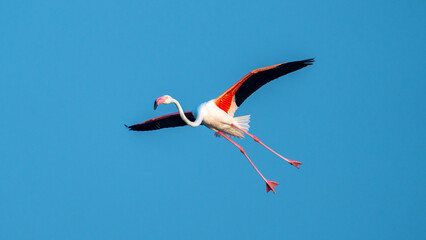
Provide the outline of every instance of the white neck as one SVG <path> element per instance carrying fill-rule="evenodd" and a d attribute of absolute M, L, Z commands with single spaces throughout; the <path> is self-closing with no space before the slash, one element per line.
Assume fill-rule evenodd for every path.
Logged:
<path fill-rule="evenodd" d="M 192 122 L 186 117 L 182 108 L 180 104 L 176 99 L 172 99 L 171 102 L 172 102 L 177 106 L 180 116 L 184 122 L 191 126 L 192 127 L 198 127 L 201 123 L 203 119 L 203 117 L 201 113 L 198 113 L 197 115 L 197 119 L 193 122 Z"/>

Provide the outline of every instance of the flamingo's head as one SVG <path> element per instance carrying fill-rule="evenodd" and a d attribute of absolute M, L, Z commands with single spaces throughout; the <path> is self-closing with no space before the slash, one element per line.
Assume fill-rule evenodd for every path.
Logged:
<path fill-rule="evenodd" d="M 163 103 L 166 104 L 170 104 L 172 100 L 171 96 L 167 95 L 164 95 L 164 96 L 157 98 L 154 103 L 154 109 L 155 111 L 158 106 L 159 105 Z"/>

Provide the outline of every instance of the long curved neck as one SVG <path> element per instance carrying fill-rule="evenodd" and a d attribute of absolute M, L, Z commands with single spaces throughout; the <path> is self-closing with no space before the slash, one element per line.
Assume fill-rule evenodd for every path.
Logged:
<path fill-rule="evenodd" d="M 171 102 L 172 102 L 177 106 L 180 116 L 185 123 L 186 123 L 192 127 L 198 127 L 201 123 L 203 119 L 203 117 L 201 113 L 197 114 L 197 117 L 195 121 L 193 122 L 190 121 L 186 116 L 180 104 L 176 99 L 172 99 Z"/>

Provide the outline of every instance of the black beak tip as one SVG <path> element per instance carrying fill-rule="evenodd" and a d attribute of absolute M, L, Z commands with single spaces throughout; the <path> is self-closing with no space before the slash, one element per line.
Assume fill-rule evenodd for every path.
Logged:
<path fill-rule="evenodd" d="M 155 101 L 154 104 L 154 110 L 156 110 L 158 106 L 157 101 Z"/>

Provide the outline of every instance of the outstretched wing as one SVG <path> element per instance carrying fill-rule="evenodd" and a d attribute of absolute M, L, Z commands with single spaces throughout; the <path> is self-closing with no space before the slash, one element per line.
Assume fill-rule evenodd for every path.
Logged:
<path fill-rule="evenodd" d="M 130 129 L 128 130 L 139 131 L 148 131 L 160 129 L 165 128 L 175 127 L 187 125 L 181 118 L 178 112 L 170 114 L 154 118 L 141 123 L 130 126 L 124 125 Z M 188 112 L 185 112 L 186 117 L 191 121 L 195 121 L 195 117 L 191 111 L 186 111 Z"/>
<path fill-rule="evenodd" d="M 282 76 L 305 67 L 313 64 L 314 58 L 305 60 L 290 62 L 280 64 L 254 70 L 245 76 L 226 91 L 215 100 L 216 105 L 230 115 L 233 116 L 237 108 L 253 93 L 261 87 L 267 83 Z"/>

